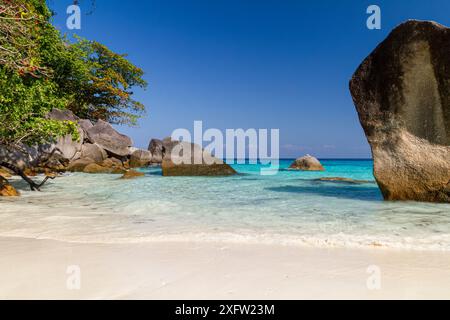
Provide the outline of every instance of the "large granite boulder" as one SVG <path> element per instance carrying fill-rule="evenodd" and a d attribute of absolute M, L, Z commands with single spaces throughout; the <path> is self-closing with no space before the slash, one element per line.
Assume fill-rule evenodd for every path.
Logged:
<path fill-rule="evenodd" d="M 152 155 L 152 163 L 161 163 L 163 159 L 164 153 L 163 141 L 158 139 L 152 139 L 149 144 L 148 150 Z"/>
<path fill-rule="evenodd" d="M 130 163 L 130 167 L 135 168 L 144 167 L 149 165 L 152 161 L 152 155 L 150 151 L 139 149 L 137 149 L 131 153 L 130 160 L 129 165 Z"/>
<path fill-rule="evenodd" d="M 450 29 L 434 22 L 420 21 L 407 21 L 394 29 L 388 37 L 367 57 L 354 74 L 350 84 L 350 88 L 360 121 L 370 144 L 374 160 L 374 175 L 386 200 L 413 200 L 433 202 L 450 202 Z"/>
<path fill-rule="evenodd" d="M 175 141 L 165 139 L 164 144 L 164 157 L 161 165 L 163 176 L 228 176 L 236 174 L 236 171 L 231 167 L 220 159 L 214 157 L 210 154 L 202 149 L 201 146 L 192 143 Z"/>
<path fill-rule="evenodd" d="M 104 150 L 99 146 L 96 144 L 86 143 L 82 145 L 81 152 L 81 159 L 87 158 L 92 159 L 96 162 L 100 164 L 103 160 L 107 159 L 108 156 L 105 150 Z"/>
<path fill-rule="evenodd" d="M 306 156 L 298 158 L 291 164 L 289 168 L 290 170 L 309 171 L 325 171 L 324 167 L 322 165 L 318 159 L 310 155 L 306 155 Z"/>
<path fill-rule="evenodd" d="M 78 159 L 80 156 L 82 146 L 84 139 L 84 131 L 80 128 L 78 128 L 79 134 L 79 139 L 74 140 L 72 135 L 67 135 L 59 138 L 55 141 L 40 145 L 39 149 L 41 153 L 48 154 L 52 153 L 55 148 L 59 154 L 65 159 L 72 161 Z M 49 119 L 61 121 L 68 121 L 77 122 L 78 118 L 69 110 L 65 110 L 53 109 L 47 116 L 48 120 Z"/>
<path fill-rule="evenodd" d="M 131 147 L 133 143 L 131 139 L 127 136 L 119 133 L 108 123 L 102 120 L 98 120 L 98 122 L 92 127 L 87 130 L 88 137 L 91 142 L 96 144 L 108 152 L 116 156 L 121 157 L 125 157 L 130 155 L 129 147 Z"/>

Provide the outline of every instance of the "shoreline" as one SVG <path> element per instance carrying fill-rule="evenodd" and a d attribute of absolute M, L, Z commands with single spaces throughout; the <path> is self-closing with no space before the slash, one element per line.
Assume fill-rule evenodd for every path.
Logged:
<path fill-rule="evenodd" d="M 314 248 L 259 244 L 236 244 L 189 242 L 167 242 L 129 244 L 85 244 L 33 239 L 0 237 L 0 299 L 129 299 L 281 299 L 445 299 L 449 297 L 450 277 L 450 252 L 415 251 L 384 249 L 364 249 Z M 67 290 L 68 270 L 69 266 L 80 266 L 81 290 Z M 367 282 L 374 266 L 379 269 L 381 290 L 368 290 Z"/>

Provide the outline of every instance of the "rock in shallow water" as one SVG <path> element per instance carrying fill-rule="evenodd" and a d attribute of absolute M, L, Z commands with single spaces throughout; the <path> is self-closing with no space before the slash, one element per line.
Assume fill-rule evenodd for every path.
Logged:
<path fill-rule="evenodd" d="M 148 150 L 152 155 L 152 163 L 161 163 L 162 161 L 164 152 L 163 141 L 158 139 L 152 139 L 149 144 Z"/>
<path fill-rule="evenodd" d="M 350 83 L 350 88 L 359 117 L 372 150 L 374 161 L 374 174 L 385 200 L 412 200 L 434 202 L 450 202 L 450 29 L 434 22 L 420 21 L 407 21 L 396 28 L 364 61 L 355 73 Z"/>
<path fill-rule="evenodd" d="M 138 149 L 131 153 L 130 160 L 130 167 L 134 167 L 135 168 L 148 166 L 152 161 L 152 155 L 150 151 Z"/>
<path fill-rule="evenodd" d="M 198 145 L 192 143 L 164 140 L 164 157 L 161 165 L 163 176 L 226 176 L 235 175 L 237 172 L 232 167 L 225 163 L 220 159 L 214 157 L 207 152 L 206 152 Z"/>
<path fill-rule="evenodd" d="M 91 159 L 98 163 L 100 163 L 107 158 L 107 153 L 101 147 L 96 144 L 95 144 L 86 143 L 82 145 L 81 152 L 81 159 L 85 159 L 86 158 Z"/>
<path fill-rule="evenodd" d="M 312 156 L 308 155 L 305 156 L 297 159 L 291 164 L 289 168 L 290 170 L 311 171 L 325 171 L 324 167 L 322 165 L 318 159 Z"/>

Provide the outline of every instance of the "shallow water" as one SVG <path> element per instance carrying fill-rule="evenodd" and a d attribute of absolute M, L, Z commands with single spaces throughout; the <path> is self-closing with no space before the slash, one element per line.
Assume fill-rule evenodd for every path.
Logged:
<path fill-rule="evenodd" d="M 450 250 L 450 205 L 409 202 L 384 202 L 372 174 L 372 160 L 323 160 L 327 172 L 297 172 L 285 170 L 292 160 L 283 160 L 278 174 L 271 176 L 260 176 L 261 165 L 233 165 L 240 175 L 232 177 L 162 177 L 160 168 L 141 169 L 147 176 L 134 180 L 120 180 L 118 175 L 102 175 L 70 174 L 49 182 L 41 193 L 23 191 L 20 199 L 0 199 L 0 236 L 11 236 L 83 242 L 140 242 L 147 241 L 188 240 L 273 243 L 349 247 L 375 246 L 427 250 Z M 342 177 L 368 181 L 361 184 L 315 181 L 321 177 Z M 26 189 L 22 182 L 16 181 L 16 186 Z"/>

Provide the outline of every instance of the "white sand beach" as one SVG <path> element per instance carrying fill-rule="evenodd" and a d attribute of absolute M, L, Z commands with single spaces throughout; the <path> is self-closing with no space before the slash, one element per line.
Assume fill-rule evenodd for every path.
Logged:
<path fill-rule="evenodd" d="M 5 299 L 307 299 L 450 299 L 450 252 L 423 252 L 377 248 L 369 249 L 328 249 L 294 246 L 182 242 L 161 242 L 134 244 L 86 244 L 19 238 L 1 237 L 0 242 L 0 298 Z M 68 290 L 67 281 L 74 274 L 67 274 L 69 266 L 80 266 L 80 290 Z M 367 285 L 369 265 L 380 271 L 380 289 L 370 290 Z"/>

